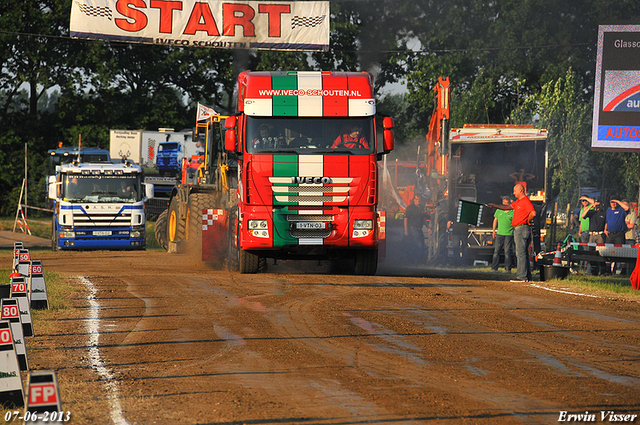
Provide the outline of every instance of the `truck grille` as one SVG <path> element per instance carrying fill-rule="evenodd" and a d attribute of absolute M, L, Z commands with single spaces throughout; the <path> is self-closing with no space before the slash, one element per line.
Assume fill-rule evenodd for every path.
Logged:
<path fill-rule="evenodd" d="M 131 221 L 131 210 L 124 210 L 117 214 L 112 211 L 107 211 L 103 212 L 93 211 L 90 213 L 83 213 L 79 211 L 74 211 L 73 219 L 75 228 L 77 229 L 101 227 L 122 227 L 129 228 Z"/>
<path fill-rule="evenodd" d="M 294 202 L 303 205 L 316 205 L 320 206 L 329 203 L 343 203 L 347 200 L 349 193 L 350 185 L 353 179 L 349 177 L 339 178 L 341 177 L 332 178 L 332 186 L 325 186 L 321 184 L 307 184 L 291 185 L 292 181 L 292 177 L 269 177 L 274 197 L 276 202 L 290 203 Z"/>
<path fill-rule="evenodd" d="M 287 215 L 287 221 L 291 222 L 302 221 L 322 221 L 326 222 L 329 221 L 333 221 L 333 216 L 331 215 Z"/>
<path fill-rule="evenodd" d="M 305 238 L 324 238 L 328 237 L 331 233 L 331 228 L 327 229 L 292 229 L 290 232 L 291 236 L 298 239 Z"/>

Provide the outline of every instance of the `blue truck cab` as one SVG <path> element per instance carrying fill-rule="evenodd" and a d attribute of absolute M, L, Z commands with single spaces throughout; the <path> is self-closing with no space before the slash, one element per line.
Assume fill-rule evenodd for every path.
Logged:
<path fill-rule="evenodd" d="M 132 163 L 71 163 L 59 165 L 56 174 L 49 177 L 48 197 L 54 201 L 52 231 L 52 250 L 89 250 L 93 249 L 110 250 L 142 250 L 146 248 L 145 226 L 146 222 L 144 204 L 147 199 L 153 198 L 153 185 L 144 183 L 143 171 L 141 167 Z"/>
<path fill-rule="evenodd" d="M 156 168 L 161 175 L 172 174 L 177 174 L 181 168 L 182 159 L 185 155 L 182 143 L 175 141 L 166 141 L 158 144 L 158 147 L 156 161 Z"/>

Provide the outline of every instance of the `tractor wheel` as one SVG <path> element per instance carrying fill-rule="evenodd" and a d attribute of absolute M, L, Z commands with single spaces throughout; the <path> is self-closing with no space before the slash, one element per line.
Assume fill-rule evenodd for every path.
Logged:
<path fill-rule="evenodd" d="M 166 250 L 168 249 L 167 234 L 167 224 L 168 210 L 164 210 L 158 217 L 155 223 L 155 236 L 158 243 L 162 248 Z"/>
<path fill-rule="evenodd" d="M 176 242 L 185 240 L 186 226 L 186 220 L 180 217 L 179 210 L 179 202 L 176 196 L 171 200 L 169 208 L 168 217 L 167 236 L 168 242 Z"/>
<path fill-rule="evenodd" d="M 202 257 L 202 225 L 203 221 L 202 216 L 202 212 L 204 209 L 215 208 L 219 208 L 216 202 L 216 198 L 214 195 L 206 193 L 190 193 L 189 198 L 187 211 L 186 238 L 189 242 L 190 253 L 200 258 Z M 222 261 L 223 257 L 218 260 Z"/>

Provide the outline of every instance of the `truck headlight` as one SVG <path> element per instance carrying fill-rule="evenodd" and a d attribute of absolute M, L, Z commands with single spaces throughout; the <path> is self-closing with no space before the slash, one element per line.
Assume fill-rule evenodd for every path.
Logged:
<path fill-rule="evenodd" d="M 65 239 L 75 238 L 75 232 L 73 231 L 61 231 L 59 237 Z"/>
<path fill-rule="evenodd" d="M 373 229 L 373 220 L 367 219 L 356 219 L 355 221 L 354 219 L 354 224 L 353 228 L 356 229 Z"/>
<path fill-rule="evenodd" d="M 366 237 L 372 234 L 373 230 L 373 220 L 369 219 L 355 219 L 353 227 L 352 238 L 359 238 Z"/>
<path fill-rule="evenodd" d="M 131 231 L 130 233 L 130 237 L 133 238 L 140 238 L 142 236 L 142 232 L 140 231 Z"/>
<path fill-rule="evenodd" d="M 268 225 L 267 220 L 248 220 L 247 224 L 249 233 L 255 237 L 264 238 L 269 238 Z"/>

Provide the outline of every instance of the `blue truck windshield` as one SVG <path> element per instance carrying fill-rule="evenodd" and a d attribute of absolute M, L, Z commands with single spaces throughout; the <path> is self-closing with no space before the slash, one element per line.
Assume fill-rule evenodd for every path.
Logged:
<path fill-rule="evenodd" d="M 70 174 L 64 176 L 62 188 L 63 192 L 63 199 L 67 201 L 75 201 L 99 203 L 109 203 L 136 202 L 142 200 L 142 195 L 139 175 L 96 176 L 92 175 Z"/>
<path fill-rule="evenodd" d="M 315 118 L 298 117 L 294 118 L 266 117 L 247 117 L 246 145 L 248 153 L 278 153 L 319 154 L 346 153 L 360 155 L 368 155 L 375 152 L 375 146 L 372 117 L 347 117 L 333 118 L 321 117 Z"/>

